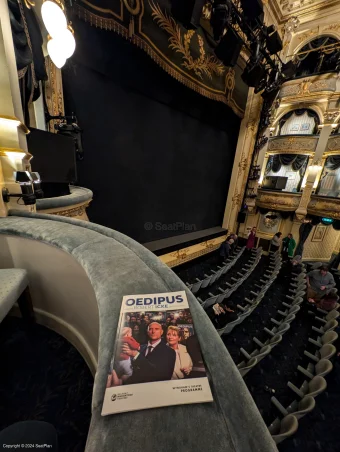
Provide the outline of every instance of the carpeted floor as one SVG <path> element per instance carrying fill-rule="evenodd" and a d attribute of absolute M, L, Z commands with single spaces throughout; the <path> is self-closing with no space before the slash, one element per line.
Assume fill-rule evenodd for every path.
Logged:
<path fill-rule="evenodd" d="M 61 336 L 42 326 L 36 324 L 30 332 L 25 331 L 21 318 L 7 316 L 0 325 L 0 362 L 2 363 L 0 375 L 0 430 L 16 422 L 26 420 L 38 420 L 50 422 L 57 429 L 59 444 L 59 450 L 63 452 L 84 452 L 91 415 L 91 403 L 93 383 L 93 378 L 85 362 L 76 349 Z"/>

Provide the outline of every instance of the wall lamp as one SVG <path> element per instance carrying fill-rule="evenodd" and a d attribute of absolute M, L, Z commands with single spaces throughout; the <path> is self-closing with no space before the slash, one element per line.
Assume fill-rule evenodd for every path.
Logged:
<path fill-rule="evenodd" d="M 48 37 L 47 49 L 50 57 L 54 64 L 59 68 L 63 66 L 68 58 L 71 57 L 75 50 L 76 44 L 74 36 L 74 32 L 72 26 L 68 24 L 65 12 L 65 8 L 62 0 L 44 0 L 41 10 L 42 18 L 45 26 L 49 34 Z"/>
<path fill-rule="evenodd" d="M 2 197 L 4 202 L 8 203 L 12 197 L 21 198 L 23 199 L 25 205 L 32 205 L 36 204 L 36 198 L 43 198 L 43 192 L 41 188 L 41 182 L 40 178 L 39 173 L 35 172 L 23 171 L 18 171 L 14 173 L 15 182 L 19 184 L 21 189 L 21 194 L 13 194 L 8 192 L 10 191 L 6 188 L 2 188 Z"/>

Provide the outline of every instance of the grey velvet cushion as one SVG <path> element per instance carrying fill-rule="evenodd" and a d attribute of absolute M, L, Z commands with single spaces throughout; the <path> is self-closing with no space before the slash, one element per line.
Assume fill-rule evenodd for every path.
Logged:
<path fill-rule="evenodd" d="M 27 272 L 23 269 L 0 269 L 0 322 L 2 321 L 12 307 L 16 302 L 28 284 Z"/>
<path fill-rule="evenodd" d="M 73 255 L 84 268 L 95 290 L 99 309 L 100 329 L 98 365 L 92 401 L 92 418 L 85 452 L 141 452 L 147 450 L 155 450 L 165 452 L 181 451 L 185 452 L 198 451 L 224 452 L 229 451 L 250 452 L 259 451 L 263 452 L 277 450 L 275 445 L 237 369 L 219 336 L 198 301 L 172 271 L 150 252 L 138 243 L 116 231 L 91 223 L 48 215 L 36 215 L 23 212 L 11 212 L 22 217 L 9 217 L 0 220 L 0 233 L 18 235 L 46 242 L 63 249 Z M 128 294 L 151 293 L 185 290 L 186 291 L 208 371 L 214 398 L 213 403 L 169 407 L 100 417 L 109 364 L 114 346 L 122 296 Z"/>

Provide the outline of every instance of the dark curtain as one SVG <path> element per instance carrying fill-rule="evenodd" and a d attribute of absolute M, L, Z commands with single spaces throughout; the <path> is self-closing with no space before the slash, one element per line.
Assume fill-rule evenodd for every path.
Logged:
<path fill-rule="evenodd" d="M 277 154 L 270 157 L 267 164 L 266 173 L 267 175 L 271 170 L 275 173 L 280 171 L 282 165 L 287 166 L 292 165 L 292 171 L 300 171 L 300 176 L 302 176 L 304 171 L 303 171 L 301 175 L 301 170 L 304 170 L 306 165 L 308 160 L 308 156 L 303 155 L 289 154 Z"/>
<path fill-rule="evenodd" d="M 298 255 L 303 255 L 304 245 L 310 233 L 313 228 L 313 224 L 311 223 L 302 223 L 299 229 L 299 242 L 295 250 L 295 256 Z"/>
<path fill-rule="evenodd" d="M 336 169 L 340 168 L 340 155 L 336 155 L 334 156 L 329 156 L 326 161 L 325 166 L 326 168 L 332 170 L 330 171 L 338 170 Z"/>
<path fill-rule="evenodd" d="M 279 131 L 278 135 L 281 135 L 281 130 L 286 121 L 294 114 L 297 116 L 302 116 L 306 111 L 308 116 L 314 118 L 315 122 L 315 126 L 313 132 L 314 133 L 316 132 L 317 128 L 320 123 L 319 117 L 318 117 L 317 113 L 312 110 L 308 109 L 297 109 L 290 112 L 289 112 L 282 117 L 279 122 Z"/>
<path fill-rule="evenodd" d="M 231 109 L 222 103 L 205 98 L 172 78 L 149 58 L 143 51 L 118 35 L 89 26 L 75 17 L 73 24 L 77 38 L 77 47 L 75 53 L 63 70 L 63 80 L 66 114 L 75 113 L 83 133 L 84 160 L 77 163 L 78 183 L 93 190 L 95 197 L 88 210 L 91 221 L 110 227 L 126 234 L 142 243 L 222 225 L 222 223 L 238 135 L 240 120 Z"/>

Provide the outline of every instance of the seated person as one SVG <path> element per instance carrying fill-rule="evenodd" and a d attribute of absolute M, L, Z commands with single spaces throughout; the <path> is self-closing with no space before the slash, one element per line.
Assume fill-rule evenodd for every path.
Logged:
<path fill-rule="evenodd" d="M 286 261 L 283 265 L 280 272 L 280 280 L 284 280 L 287 278 L 291 278 L 295 276 L 294 274 L 299 275 L 302 271 L 302 262 L 301 264 L 302 257 L 298 255 L 299 256 L 296 256 L 291 260 Z"/>
<path fill-rule="evenodd" d="M 339 299 L 339 297 L 337 294 L 335 289 L 331 289 L 328 293 L 324 294 L 319 301 L 315 303 L 316 307 L 327 311 L 330 311 L 336 308 L 337 303 Z"/>
<path fill-rule="evenodd" d="M 327 294 L 334 286 L 335 288 L 335 283 L 333 275 L 328 271 L 328 267 L 326 265 L 322 265 L 319 269 L 310 271 L 307 275 L 307 300 L 312 303 L 320 301 L 323 295 Z"/>
<path fill-rule="evenodd" d="M 222 263 L 228 258 L 230 253 L 231 253 L 231 246 L 233 245 L 234 241 L 233 239 L 228 239 L 230 240 L 226 240 L 221 244 L 219 252 L 220 256 L 220 262 Z"/>
<path fill-rule="evenodd" d="M 237 319 L 238 317 L 234 310 L 229 307 L 226 303 L 216 303 L 206 309 L 207 314 L 216 328 L 219 329 L 223 328 L 229 323 Z"/>

